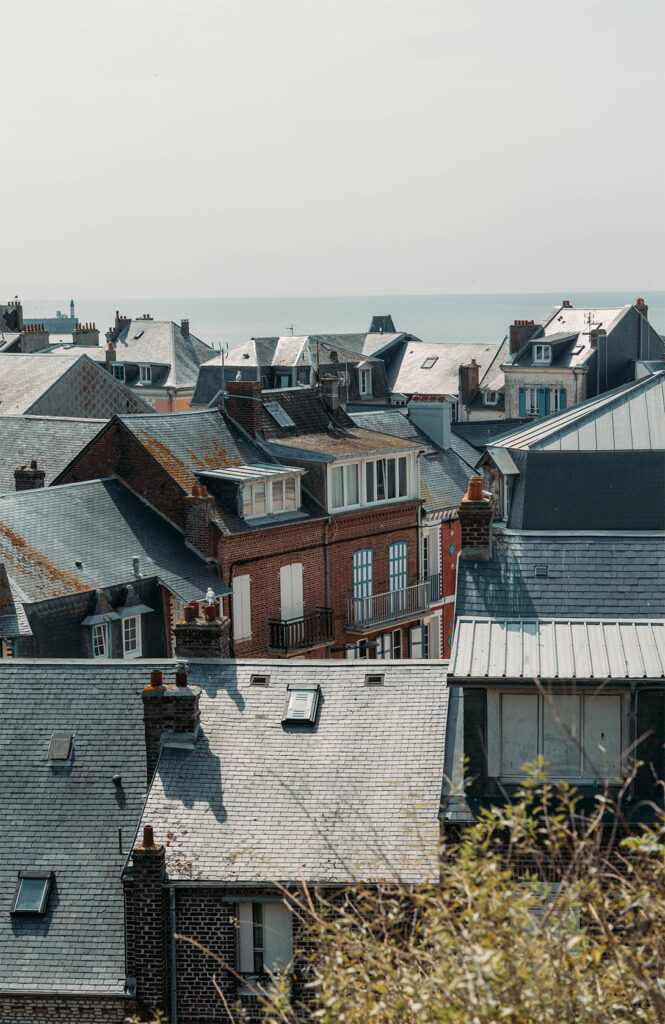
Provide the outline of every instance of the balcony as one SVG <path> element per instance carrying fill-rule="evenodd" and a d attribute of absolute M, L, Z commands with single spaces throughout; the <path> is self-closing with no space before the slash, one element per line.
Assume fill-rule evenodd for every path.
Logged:
<path fill-rule="evenodd" d="M 426 581 L 429 587 L 429 603 L 432 604 L 439 602 L 442 596 L 441 589 L 441 573 L 436 573 L 429 576 Z"/>
<path fill-rule="evenodd" d="M 386 625 L 414 618 L 428 611 L 431 602 L 439 598 L 432 596 L 440 591 L 439 574 L 435 576 L 402 589 L 394 590 L 364 598 L 346 597 L 346 629 L 352 632 L 364 632 Z"/>
<path fill-rule="evenodd" d="M 333 609 L 327 608 L 318 608 L 313 612 L 298 619 L 286 620 L 268 619 L 270 634 L 269 647 L 272 652 L 283 655 L 290 655 L 309 649 L 333 643 L 334 637 L 334 616 Z"/>

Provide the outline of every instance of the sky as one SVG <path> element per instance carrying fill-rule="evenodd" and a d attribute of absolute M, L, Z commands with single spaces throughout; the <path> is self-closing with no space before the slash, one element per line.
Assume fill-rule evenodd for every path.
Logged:
<path fill-rule="evenodd" d="M 2 117 L 0 301 L 18 295 L 98 297 L 366 295 L 653 289 L 664 287 L 665 183 L 665 3 L 646 0 L 120 0 L 104 5 L 85 0 L 23 0 L 3 8 Z"/>

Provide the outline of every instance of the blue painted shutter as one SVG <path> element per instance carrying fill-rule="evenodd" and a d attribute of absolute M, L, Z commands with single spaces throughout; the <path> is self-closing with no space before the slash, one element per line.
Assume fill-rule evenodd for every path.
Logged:
<path fill-rule="evenodd" d="M 356 623 L 362 625 L 371 621 L 373 609 L 373 549 L 362 549 L 353 553 L 353 591 Z"/>
<path fill-rule="evenodd" d="M 538 389 L 538 415 L 542 417 L 546 415 L 546 401 L 548 397 L 548 390 L 542 387 Z"/>
<path fill-rule="evenodd" d="M 559 410 L 562 411 L 566 409 L 567 401 L 566 388 L 559 388 Z"/>
<path fill-rule="evenodd" d="M 344 655 L 345 659 L 349 660 L 353 660 L 357 659 L 357 645 L 354 643 L 344 644 Z"/>
<path fill-rule="evenodd" d="M 519 391 L 519 416 L 526 416 L 526 401 L 525 388 L 520 386 Z"/>
<path fill-rule="evenodd" d="M 399 542 L 390 546 L 389 551 L 389 587 L 390 591 L 405 589 L 407 585 L 408 546 L 406 542 Z"/>
<path fill-rule="evenodd" d="M 385 633 L 376 637 L 377 645 L 376 658 L 381 660 L 392 658 L 392 633 Z"/>
<path fill-rule="evenodd" d="M 414 626 L 409 629 L 409 658 L 421 659 L 425 657 L 425 638 L 424 633 L 425 627 L 421 625 Z"/>

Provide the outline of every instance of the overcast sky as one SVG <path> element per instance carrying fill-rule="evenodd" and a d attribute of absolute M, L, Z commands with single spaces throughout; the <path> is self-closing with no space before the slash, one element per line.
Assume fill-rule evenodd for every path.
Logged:
<path fill-rule="evenodd" d="M 2 239 L 0 245 L 0 301 L 12 295 L 101 297 L 339 295 L 663 288 L 664 183 L 665 179 L 664 84 L 665 4 L 660 0 L 116 0 L 107 5 L 83 0 L 21 0 L 3 7 L 2 99 Z"/>

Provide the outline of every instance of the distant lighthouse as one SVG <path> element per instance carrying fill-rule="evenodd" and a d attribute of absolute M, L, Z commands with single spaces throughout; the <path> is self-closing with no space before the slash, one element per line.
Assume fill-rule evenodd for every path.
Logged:
<path fill-rule="evenodd" d="M 74 299 L 70 300 L 70 316 L 71 318 L 75 318 L 75 312 Z"/>

